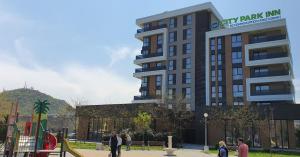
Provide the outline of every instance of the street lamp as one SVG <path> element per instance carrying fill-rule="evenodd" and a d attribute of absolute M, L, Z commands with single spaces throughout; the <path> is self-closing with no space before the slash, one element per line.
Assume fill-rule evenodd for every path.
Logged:
<path fill-rule="evenodd" d="M 208 113 L 204 113 L 205 125 L 205 141 L 204 152 L 205 152 L 209 151 L 209 147 L 207 145 L 207 121 Z"/>

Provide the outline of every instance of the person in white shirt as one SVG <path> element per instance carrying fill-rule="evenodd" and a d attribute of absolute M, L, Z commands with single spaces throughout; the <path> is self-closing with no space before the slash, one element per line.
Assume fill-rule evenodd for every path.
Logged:
<path fill-rule="evenodd" d="M 118 155 L 116 156 L 121 157 L 121 149 L 122 143 L 122 139 L 118 133 L 117 138 L 118 142 L 117 147 L 117 149 Z"/>
<path fill-rule="evenodd" d="M 131 143 L 132 145 L 132 140 L 129 134 L 126 134 L 126 141 L 127 149 L 125 150 L 129 151 L 130 149 Z"/>

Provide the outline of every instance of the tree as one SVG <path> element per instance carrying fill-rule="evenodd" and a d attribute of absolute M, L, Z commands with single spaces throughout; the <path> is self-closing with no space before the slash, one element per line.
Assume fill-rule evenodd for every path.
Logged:
<path fill-rule="evenodd" d="M 148 130 L 150 129 L 150 125 L 152 121 L 152 117 L 149 113 L 145 112 L 139 112 L 137 116 L 137 117 L 134 118 L 134 122 L 135 126 L 139 132 L 140 131 L 143 132 L 143 141 L 145 141 L 144 138 L 144 133 Z"/>
<path fill-rule="evenodd" d="M 37 112 L 38 116 L 37 129 L 35 137 L 35 145 L 34 154 L 36 157 L 38 142 L 39 131 L 41 120 L 41 115 L 43 114 L 47 114 L 49 110 L 49 107 L 47 107 L 51 104 L 47 101 L 49 100 L 45 100 L 43 101 L 39 100 L 34 103 L 34 109 L 36 114 Z"/>

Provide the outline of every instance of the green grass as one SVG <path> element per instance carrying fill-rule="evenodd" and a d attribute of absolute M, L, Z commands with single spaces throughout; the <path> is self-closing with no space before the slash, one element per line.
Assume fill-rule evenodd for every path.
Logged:
<path fill-rule="evenodd" d="M 96 148 L 96 143 L 92 142 L 85 142 L 87 143 L 81 142 L 69 142 L 71 147 L 75 149 L 91 149 L 95 150 Z M 134 145 L 132 147 L 131 145 L 131 150 L 148 150 L 148 147 L 145 146 L 144 149 L 142 146 L 138 146 Z M 149 150 L 163 150 L 163 147 L 161 146 L 151 146 L 150 145 Z M 124 149 L 125 151 L 126 147 L 125 144 L 124 146 L 123 144 L 122 149 Z M 105 146 L 105 150 L 109 150 L 109 147 L 107 146 Z M 60 144 L 59 145 L 58 143 L 57 148 L 60 148 Z"/>
<path fill-rule="evenodd" d="M 300 155 L 300 153 L 283 152 L 282 152 L 273 152 L 272 155 L 272 157 L 299 157 Z M 271 157 L 270 153 L 269 152 L 257 151 L 251 151 L 253 152 L 249 152 L 249 157 Z M 219 152 L 216 150 L 210 150 L 209 153 L 212 154 L 216 154 Z M 234 156 L 235 152 L 231 151 L 229 153 L 230 156 Z"/>

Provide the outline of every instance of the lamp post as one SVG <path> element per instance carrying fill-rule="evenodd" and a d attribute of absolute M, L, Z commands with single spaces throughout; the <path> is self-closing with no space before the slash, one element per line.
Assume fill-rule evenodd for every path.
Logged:
<path fill-rule="evenodd" d="M 205 125 L 205 141 L 204 152 L 210 151 L 209 150 L 209 148 L 207 144 L 207 120 L 208 114 L 206 113 L 204 113 Z"/>

